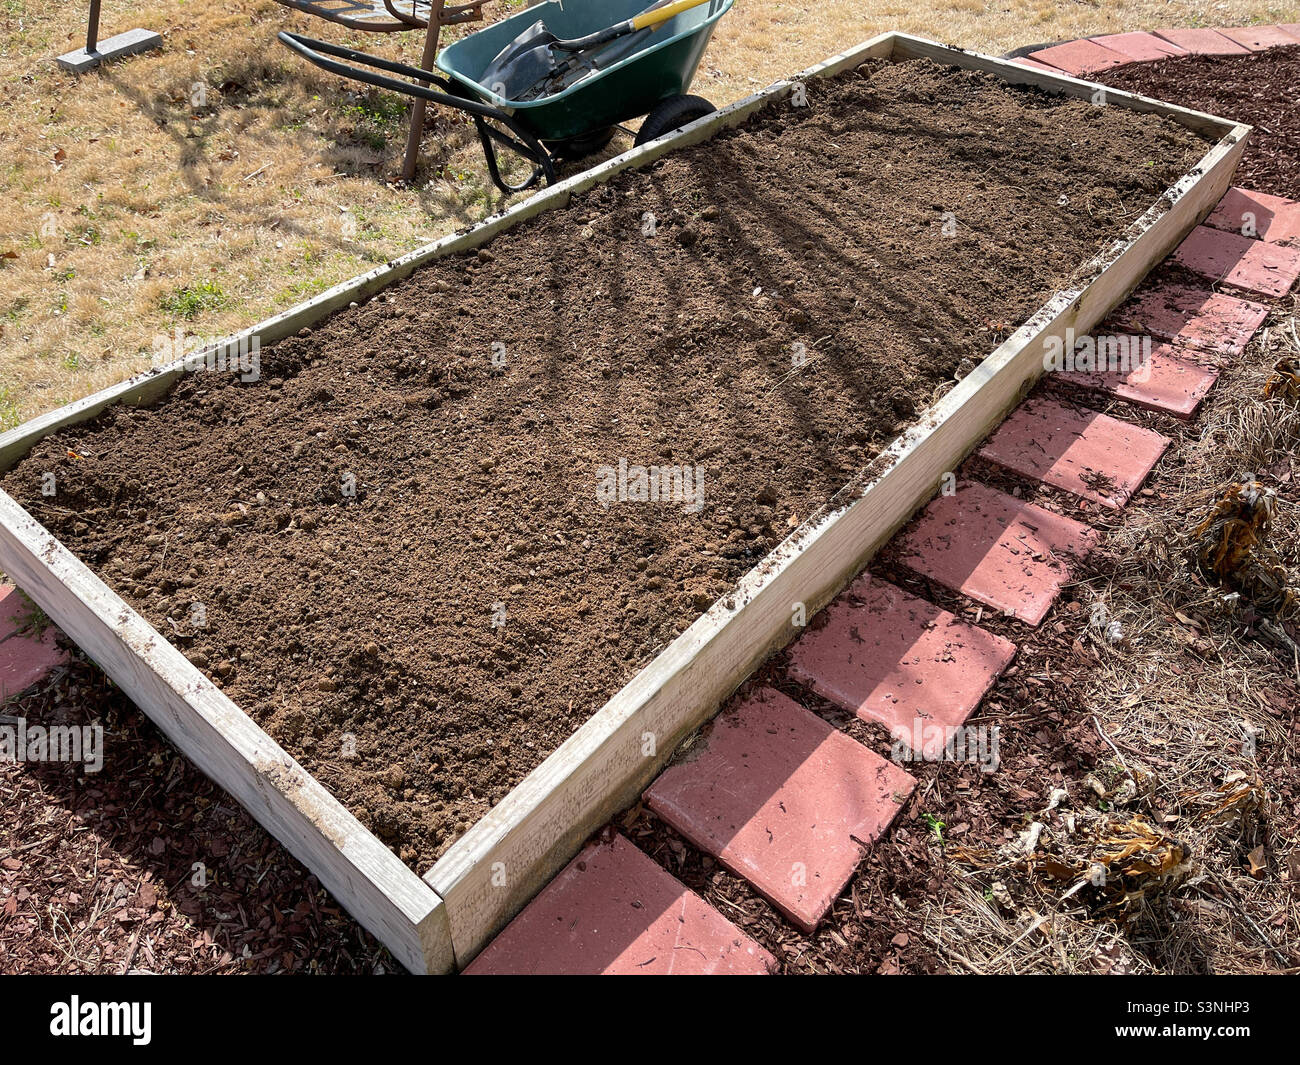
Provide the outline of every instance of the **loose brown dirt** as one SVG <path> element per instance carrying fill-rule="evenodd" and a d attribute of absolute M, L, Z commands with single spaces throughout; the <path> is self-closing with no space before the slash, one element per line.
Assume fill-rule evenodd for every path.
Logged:
<path fill-rule="evenodd" d="M 939 394 L 964 362 L 975 364 L 1196 161 L 1205 143 L 1162 119 L 1007 88 L 992 78 L 918 63 L 869 66 L 812 90 L 809 109 L 773 108 L 741 129 L 599 188 L 470 254 L 433 265 L 379 298 L 263 353 L 262 381 L 244 385 L 229 375 L 193 374 L 152 411 L 117 410 L 44 441 L 3 484 L 419 871 L 429 863 Z M 704 508 L 597 501 L 597 469 L 621 461 L 703 468 Z M 42 475 L 53 472 L 58 496 L 41 496 Z"/>

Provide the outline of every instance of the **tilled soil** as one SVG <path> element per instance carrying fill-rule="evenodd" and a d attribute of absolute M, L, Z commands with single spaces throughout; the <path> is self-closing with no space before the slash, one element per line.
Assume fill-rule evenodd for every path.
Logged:
<path fill-rule="evenodd" d="M 742 128 L 600 187 L 469 254 L 432 265 L 380 297 L 262 353 L 262 380 L 250 385 L 224 374 L 193 374 L 152 411 L 117 410 L 44 441 L 2 483 L 416 869 L 420 871 L 938 395 L 1194 164 L 1206 144 L 1162 119 L 1008 88 L 992 78 L 919 63 L 871 65 L 811 89 L 810 108 L 771 108 Z M 703 507 L 598 500 L 598 470 L 621 463 L 702 468 Z M 44 474 L 54 473 L 57 496 L 41 495 Z"/>
<path fill-rule="evenodd" d="M 1185 56 L 1152 63 L 1134 64 L 1092 76 L 1105 84 L 1253 125 L 1235 181 L 1241 187 L 1291 198 L 1300 198 L 1300 46 L 1276 48 L 1243 56 Z"/>

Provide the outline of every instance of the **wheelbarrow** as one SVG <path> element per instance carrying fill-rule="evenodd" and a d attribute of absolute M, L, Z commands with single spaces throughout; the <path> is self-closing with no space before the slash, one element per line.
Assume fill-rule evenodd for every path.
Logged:
<path fill-rule="evenodd" d="M 731 9 L 735 0 L 712 0 L 676 15 L 652 31 L 645 29 L 605 45 L 572 83 L 533 99 L 508 99 L 494 90 L 505 86 L 480 83 L 493 61 L 539 19 L 553 35 L 567 40 L 585 37 L 646 12 L 645 0 L 548 0 L 449 45 L 437 56 L 436 65 L 445 78 L 411 66 L 289 32 L 278 33 L 279 41 L 318 67 L 358 82 L 464 111 L 474 120 L 492 182 L 507 194 L 554 182 L 559 160 L 581 158 L 605 147 L 622 121 L 647 116 L 635 138 L 639 146 L 716 110 L 708 100 L 686 94 L 719 19 Z M 503 147 L 532 165 L 527 179 L 511 185 L 502 172 L 497 147 Z"/>

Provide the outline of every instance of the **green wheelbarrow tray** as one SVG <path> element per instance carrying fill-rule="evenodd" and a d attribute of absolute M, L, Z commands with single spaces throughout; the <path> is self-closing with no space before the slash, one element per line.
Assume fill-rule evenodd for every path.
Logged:
<path fill-rule="evenodd" d="M 443 49 L 435 63 L 443 78 L 425 70 L 289 32 L 278 33 L 279 41 L 318 67 L 356 81 L 466 111 L 475 122 L 491 178 L 503 192 L 512 193 L 554 181 L 556 154 L 577 154 L 603 146 L 616 124 L 651 112 L 666 101 L 681 97 L 692 81 L 718 20 L 732 8 L 734 0 L 715 0 L 678 15 L 653 31 L 641 31 L 632 51 L 620 55 L 618 41 L 597 52 L 597 69 L 558 93 L 530 101 L 507 101 L 476 80 L 501 50 L 540 18 L 562 39 L 580 37 L 642 12 L 647 0 L 563 0 L 550 0 L 477 32 Z M 512 185 L 502 176 L 497 155 L 501 145 L 533 164 L 527 180 Z M 377 71 L 384 71 L 412 80 L 400 80 Z"/>
<path fill-rule="evenodd" d="M 732 7 L 734 0 L 715 0 L 677 16 L 639 41 L 639 48 L 557 93 L 530 101 L 510 101 L 477 80 L 499 52 L 539 18 L 554 35 L 564 39 L 579 38 L 645 11 L 645 0 L 550 0 L 450 44 L 436 57 L 437 68 L 484 101 L 510 111 L 544 141 L 563 142 L 651 112 L 661 100 L 687 92 L 719 19 Z M 619 41 L 608 47 L 616 55 Z"/>

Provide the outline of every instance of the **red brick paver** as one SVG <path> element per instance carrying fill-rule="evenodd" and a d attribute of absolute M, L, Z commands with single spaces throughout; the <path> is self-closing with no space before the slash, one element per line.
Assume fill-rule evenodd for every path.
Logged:
<path fill-rule="evenodd" d="M 1285 296 L 1300 274 L 1300 248 L 1274 244 L 1201 225 L 1195 228 L 1174 253 L 1174 261 L 1204 276 L 1247 290 L 1275 297 Z"/>
<path fill-rule="evenodd" d="M 1273 47 L 1286 46 L 1294 46 L 1300 43 L 1300 39 L 1278 26 L 1251 26 L 1221 29 L 1218 32 L 1253 52 L 1263 51 Z"/>
<path fill-rule="evenodd" d="M 1166 339 L 1183 346 L 1223 355 L 1239 355 L 1268 315 L 1268 308 L 1261 304 L 1229 295 L 1181 285 L 1166 284 L 1143 289 L 1114 313 L 1099 332 L 1131 332 Z"/>
<path fill-rule="evenodd" d="M 942 749 L 953 728 L 963 724 L 1014 656 L 1015 645 L 865 572 L 827 608 L 823 624 L 802 636 L 792 649 L 789 674 L 822 696 L 865 720 L 878 722 L 909 747 L 931 755 Z"/>
<path fill-rule="evenodd" d="M 771 955 L 624 838 L 616 835 L 612 841 L 590 843 L 484 950 L 464 972 L 471 975 L 529 974 L 682 975 L 723 974 L 764 974 L 776 968 Z"/>
<path fill-rule="evenodd" d="M 24 690 L 42 679 L 51 669 L 65 661 L 66 655 L 57 645 L 57 630 L 50 624 L 38 635 L 29 628 L 31 605 L 13 586 L 4 585 L 0 587 L 0 702 Z"/>
<path fill-rule="evenodd" d="M 1179 349 L 1167 344 L 1153 345 L 1147 364 L 1141 368 L 1124 371 L 1071 371 L 1058 374 L 1059 379 L 1089 390 L 1105 392 L 1143 408 L 1166 412 L 1182 419 L 1190 418 L 1216 381 L 1219 372 L 1201 366 L 1189 359 L 1178 357 Z"/>
<path fill-rule="evenodd" d="M 1204 55 L 1216 55 L 1249 54 L 1249 50 L 1212 29 L 1199 28 L 1197 29 L 1163 29 L 1154 31 L 1157 36 L 1178 45 L 1189 52 Z"/>
<path fill-rule="evenodd" d="M 1036 61 L 1056 67 L 1068 74 L 1079 77 L 1089 73 L 1124 65 L 1129 61 L 1126 56 L 1088 40 L 1076 40 L 1033 52 L 1030 57 Z"/>
<path fill-rule="evenodd" d="M 866 846 L 888 827 L 916 783 L 910 775 L 772 689 L 760 689 L 716 719 L 702 749 L 667 769 L 645 793 L 649 806 L 692 843 L 747 880 L 805 933 L 812 932 L 853 874 Z"/>
<path fill-rule="evenodd" d="M 1039 397 L 1022 403 L 1000 426 L 978 452 L 979 456 L 1014 472 L 1113 508 L 1122 507 L 1154 466 L 1170 441 L 1160 434 L 1084 408 L 1067 405 Z"/>
<path fill-rule="evenodd" d="M 1175 44 L 1146 32 L 1127 32 L 1090 38 L 1095 43 L 1123 55 L 1128 61 L 1135 62 L 1153 61 L 1177 55 L 1187 54 L 1186 50 Z"/>
<path fill-rule="evenodd" d="M 974 599 L 1035 625 L 1040 623 L 1070 576 L 1070 563 L 1085 556 L 1096 545 L 1099 535 L 1086 525 L 975 482 L 965 482 L 950 496 L 939 496 L 929 504 L 919 520 L 900 538 L 900 561 L 915 572 Z"/>
<path fill-rule="evenodd" d="M 1024 66 L 1030 68 L 1049 72 L 1059 75 L 1063 73 L 1060 69 L 1032 59 L 1026 56 L 1024 56 L 1009 60 L 1012 64 Z"/>
<path fill-rule="evenodd" d="M 1210 216 L 1205 219 L 1205 225 L 1274 243 L 1300 244 L 1300 202 L 1234 187 L 1229 189 Z"/>

